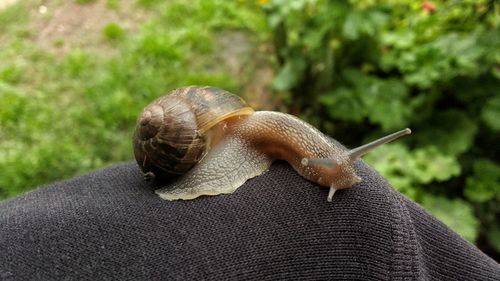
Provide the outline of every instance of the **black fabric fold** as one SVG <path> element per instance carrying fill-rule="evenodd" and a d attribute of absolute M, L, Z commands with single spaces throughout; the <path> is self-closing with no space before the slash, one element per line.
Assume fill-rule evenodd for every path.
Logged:
<path fill-rule="evenodd" d="M 156 196 L 152 188 L 142 180 L 138 167 L 132 162 L 123 163 L 70 180 L 57 183 L 0 203 L 0 279 L 5 280 L 301 280 L 500 280 L 500 265 L 464 240 L 420 207 L 397 192 L 378 174 L 359 160 L 354 166 L 364 181 L 351 189 L 337 191 L 332 203 L 326 202 L 327 190 L 303 179 L 284 162 L 277 162 L 263 175 L 249 180 L 233 194 L 198 198 L 190 201 L 165 201 Z"/>

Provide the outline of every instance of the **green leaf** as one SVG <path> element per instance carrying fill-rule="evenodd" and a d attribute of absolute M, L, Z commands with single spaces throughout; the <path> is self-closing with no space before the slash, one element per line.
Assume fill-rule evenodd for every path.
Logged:
<path fill-rule="evenodd" d="M 477 44 L 477 37 L 474 33 L 470 34 L 459 34 L 455 32 L 442 35 L 432 43 L 433 46 L 444 51 L 448 58 L 449 63 L 453 66 L 453 71 L 458 75 L 462 74 L 469 75 L 475 75 L 481 66 L 479 63 L 479 59 L 484 55 L 484 50 L 482 46 Z"/>
<path fill-rule="evenodd" d="M 368 154 L 364 159 L 371 164 L 399 190 L 407 195 L 411 198 L 415 199 L 418 193 L 415 188 L 422 184 L 426 184 L 437 181 L 444 181 L 460 174 L 460 165 L 455 157 L 445 155 L 440 152 L 434 147 L 429 147 L 415 150 L 410 152 L 407 147 L 399 143 L 391 143 L 380 147 Z"/>
<path fill-rule="evenodd" d="M 421 131 L 419 129 L 415 136 L 419 143 L 427 143 L 433 145 L 446 154 L 455 155 L 460 155 L 469 149 L 472 145 L 478 128 L 476 123 L 464 113 L 464 112 L 452 109 L 453 110 L 442 111 L 435 113 L 430 120 L 426 120 Z M 432 123 L 432 127 L 428 125 Z"/>
<path fill-rule="evenodd" d="M 500 252 L 500 226 L 497 221 L 497 223 L 493 224 L 491 228 L 487 230 L 487 236 L 488 240 L 493 248 L 495 248 L 496 251 Z"/>
<path fill-rule="evenodd" d="M 367 154 L 363 159 L 365 161 L 371 165 L 397 190 L 414 200 L 416 199 L 419 192 L 418 184 L 412 180 L 410 168 L 411 166 L 412 156 L 405 145 L 398 143 L 389 143 L 391 144 L 386 144 Z"/>
<path fill-rule="evenodd" d="M 411 176 L 419 183 L 427 184 L 433 181 L 445 181 L 460 174 L 460 165 L 455 157 L 446 155 L 441 152 L 434 146 L 431 146 L 415 150 L 412 155 L 413 156 L 409 166 Z"/>
<path fill-rule="evenodd" d="M 481 113 L 481 117 L 484 123 L 491 129 L 497 132 L 500 131 L 500 96 L 496 95 L 498 96 L 494 96 L 487 101 Z"/>
<path fill-rule="evenodd" d="M 361 95 L 368 113 L 369 120 L 376 124 L 380 124 L 383 130 L 386 131 L 406 126 L 408 124 L 408 120 L 411 116 L 412 110 L 408 97 L 408 87 L 400 81 L 393 79 L 388 79 L 386 80 L 376 80 L 371 85 L 367 85 L 364 92 Z"/>
<path fill-rule="evenodd" d="M 293 1 L 285 0 L 273 0 L 268 3 L 264 7 L 268 12 L 268 17 L 269 25 L 274 28 L 287 17 L 289 17 L 293 12 L 300 11 L 308 4 L 313 5 L 318 1 L 316 0 L 297 0 Z"/>
<path fill-rule="evenodd" d="M 330 116 L 337 119 L 342 120 L 360 122 L 364 118 L 365 114 L 365 109 L 362 103 L 359 99 L 357 95 L 353 90 L 346 87 L 340 87 L 332 91 L 322 95 L 319 98 L 319 102 L 326 107 Z"/>
<path fill-rule="evenodd" d="M 344 23 L 342 33 L 344 38 L 351 40 L 356 40 L 363 36 L 374 36 L 383 25 L 387 22 L 388 18 L 386 14 L 376 9 L 370 10 L 352 10 L 347 16 Z"/>
<path fill-rule="evenodd" d="M 384 45 L 394 47 L 398 49 L 407 49 L 411 47 L 415 44 L 416 36 L 414 32 L 410 30 L 402 30 L 404 31 L 391 32 L 387 32 L 382 34 L 381 37 L 382 42 Z"/>
<path fill-rule="evenodd" d="M 344 37 L 347 39 L 351 40 L 355 40 L 359 38 L 364 29 L 364 25 L 366 21 L 361 12 L 355 10 L 349 13 L 345 21 L 342 32 Z"/>
<path fill-rule="evenodd" d="M 447 72 L 449 72 L 451 67 L 447 61 L 444 51 L 431 45 L 424 45 L 412 51 L 403 53 L 397 63 L 400 70 L 405 74 L 404 79 L 408 84 L 417 86 L 423 89 L 428 88 L 437 81 L 441 80 Z"/>
<path fill-rule="evenodd" d="M 450 199 L 443 197 L 426 194 L 421 201 L 422 206 L 430 212 L 445 224 L 467 240 L 473 243 L 476 239 L 478 234 L 479 221 L 474 215 L 473 207 L 468 203 L 460 199 Z"/>
<path fill-rule="evenodd" d="M 409 91 L 405 84 L 398 80 L 394 79 L 381 79 L 377 77 L 369 75 L 355 69 L 347 69 L 342 73 L 354 90 L 351 94 L 351 97 L 356 97 L 360 104 L 361 109 L 352 108 L 351 110 L 360 110 L 355 112 L 351 111 L 350 115 L 357 114 L 368 118 L 372 123 L 381 125 L 383 130 L 387 131 L 405 126 L 411 117 L 412 109 L 412 105 L 409 98 Z"/>
<path fill-rule="evenodd" d="M 286 91 L 291 89 L 301 81 L 302 79 L 305 68 L 305 63 L 301 58 L 294 59 L 288 60 L 284 67 L 281 70 L 273 81 L 272 86 L 277 90 L 282 91 Z"/>
<path fill-rule="evenodd" d="M 490 160 L 484 159 L 475 160 L 473 169 L 474 171 L 473 175 L 467 178 L 464 193 L 467 198 L 474 202 L 481 203 L 497 198 L 500 202 L 500 166 Z"/>

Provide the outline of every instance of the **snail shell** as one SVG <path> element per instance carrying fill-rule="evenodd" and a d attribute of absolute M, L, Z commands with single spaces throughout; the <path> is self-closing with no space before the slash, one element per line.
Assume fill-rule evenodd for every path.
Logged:
<path fill-rule="evenodd" d="M 211 146 L 215 145 L 217 135 L 210 136 L 211 129 L 218 125 L 226 119 L 240 115 L 247 115 L 255 112 L 242 99 L 223 90 L 210 87 L 188 87 L 175 90 L 169 94 L 158 98 L 145 108 L 138 119 L 133 139 L 133 144 L 135 157 L 140 167 L 145 174 L 160 179 L 181 175 L 189 170 L 205 156 Z"/>

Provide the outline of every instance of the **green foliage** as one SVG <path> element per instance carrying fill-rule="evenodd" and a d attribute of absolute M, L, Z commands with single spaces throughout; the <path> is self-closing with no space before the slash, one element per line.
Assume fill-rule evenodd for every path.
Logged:
<path fill-rule="evenodd" d="M 116 10 L 119 9 L 120 5 L 120 0 L 107 0 L 106 3 L 107 8 Z"/>
<path fill-rule="evenodd" d="M 464 192 L 465 196 L 473 202 L 482 203 L 495 199 L 500 202 L 500 166 L 494 162 L 487 159 L 479 159 L 474 162 L 473 170 L 473 174 L 467 178 Z"/>
<path fill-rule="evenodd" d="M 108 23 L 103 29 L 103 34 L 107 40 L 108 39 L 110 41 L 115 41 L 122 38 L 124 36 L 125 32 L 125 31 L 119 24 L 115 23 Z"/>
<path fill-rule="evenodd" d="M 500 55 L 499 5 L 494 1 L 433 1 L 436 9 L 426 10 L 418 0 L 382 1 L 354 0 L 350 1 L 330 0 L 274 0 L 264 5 L 269 24 L 273 28 L 278 69 L 273 85 L 275 89 L 288 93 L 287 103 L 323 130 L 352 147 L 403 127 L 412 127 L 414 135 L 379 149 L 364 157 L 399 190 L 421 204 L 467 239 L 473 241 L 480 235 L 489 239 L 491 245 L 499 245 L 498 225 L 492 217 L 500 215 L 499 205 L 500 201 L 500 153 L 498 146 L 500 127 Z"/>
<path fill-rule="evenodd" d="M 136 0 L 137 4 L 144 7 L 151 7 L 155 5 L 159 5 L 164 0 Z"/>
<path fill-rule="evenodd" d="M 94 63 L 94 67 L 96 63 L 92 58 L 91 55 L 80 49 L 75 49 L 69 53 L 65 56 L 61 65 L 60 64 L 61 68 L 65 70 L 65 74 L 72 78 L 76 78 L 86 74 L 91 68 Z"/>
<path fill-rule="evenodd" d="M 375 167 L 383 175 L 391 181 L 395 188 L 404 193 L 411 198 L 418 201 L 423 197 L 426 192 L 423 188 L 424 185 L 433 183 L 446 181 L 460 174 L 460 166 L 456 158 L 443 154 L 434 146 L 430 146 L 423 148 L 419 148 L 412 151 L 406 146 L 400 143 L 394 143 L 381 147 L 367 155 L 364 159 Z"/>
<path fill-rule="evenodd" d="M 426 209 L 431 210 L 436 217 L 453 229 L 458 230 L 462 237 L 470 241 L 475 241 L 478 234 L 477 229 L 479 225 L 478 219 L 475 217 L 473 207 L 468 203 L 460 199 L 449 199 L 444 197 L 428 195 L 426 194 L 423 198 L 421 203 Z"/>
<path fill-rule="evenodd" d="M 490 229 L 487 234 L 487 238 L 490 242 L 492 246 L 496 251 L 500 252 L 500 225 L 497 223 L 498 224 L 494 224 Z"/>
<path fill-rule="evenodd" d="M 2 67 L 0 67 L 0 81 L 3 81 L 7 83 L 14 84 L 18 83 L 20 80 L 22 76 L 23 66 L 18 64 L 9 64 L 11 65 L 6 65 Z"/>
<path fill-rule="evenodd" d="M 330 117 L 341 120 L 357 122 L 367 119 L 373 123 L 380 124 L 383 130 L 389 130 L 399 128 L 406 125 L 411 117 L 412 107 L 418 105 L 419 99 L 410 99 L 408 87 L 400 81 L 395 79 L 382 79 L 367 75 L 362 72 L 355 69 L 346 69 L 343 74 L 346 84 L 333 89 L 332 91 L 319 95 L 319 100 L 326 108 Z"/>
<path fill-rule="evenodd" d="M 484 108 L 481 112 L 481 116 L 484 123 L 492 130 L 496 132 L 500 132 L 500 95 L 498 95 L 491 97 L 485 104 Z"/>
<path fill-rule="evenodd" d="M 22 0 L 18 2 L 5 8 L 0 13 L 0 39 L 6 35 L 3 33 L 11 32 L 13 35 L 20 31 L 20 27 L 26 22 L 29 15 L 25 4 Z M 0 40 L 0 46 L 3 45 Z"/>
<path fill-rule="evenodd" d="M 85 49 L 71 49 L 61 55 L 34 44 L 29 37 L 7 36 L 8 40 L 1 42 L 0 57 L 0 156 L 0 198 L 6 198 L 46 183 L 65 178 L 120 161 L 132 159 L 131 137 L 138 112 L 150 101 L 173 88 L 193 84 L 218 86 L 235 92 L 239 86 L 234 77 L 219 65 L 215 55 L 214 41 L 220 29 L 226 28 L 257 31 L 265 25 L 265 19 L 254 6 L 240 3 L 193 1 L 188 3 L 179 0 L 151 2 L 151 12 L 155 13 L 149 21 L 138 27 L 136 33 L 127 35 L 119 25 L 112 23 L 104 26 L 103 35 L 114 43 L 114 53 Z M 22 14 L 26 11 L 22 7 L 17 10 L 0 11 L 0 21 L 9 25 L 10 30 L 24 29 L 30 22 L 17 20 L 11 13 Z M 177 14 L 184 11 L 188 12 L 189 16 Z M 219 17 L 212 17 L 210 13 L 218 13 Z"/>
<path fill-rule="evenodd" d="M 95 0 L 76 0 L 76 3 L 81 4 L 87 4 L 92 3 L 97 1 Z"/>

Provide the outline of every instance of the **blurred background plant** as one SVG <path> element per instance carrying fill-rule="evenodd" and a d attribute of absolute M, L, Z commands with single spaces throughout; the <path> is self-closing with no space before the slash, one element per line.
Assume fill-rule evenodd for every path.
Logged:
<path fill-rule="evenodd" d="M 254 107 L 287 111 L 305 119 L 350 148 L 403 127 L 411 127 L 414 132 L 412 136 L 378 149 L 364 158 L 397 189 L 424 207 L 467 239 L 498 260 L 500 249 L 500 36 L 500 5 L 492 0 L 432 1 L 410 0 L 334 0 L 212 1 L 98 0 L 56 1 L 29 0 L 15 2 L 0 9 L 0 198 L 7 198 L 49 182 L 74 176 L 107 165 L 132 158 L 130 139 L 137 113 L 155 97 L 177 87 L 192 84 L 217 86 L 243 95 Z"/>

